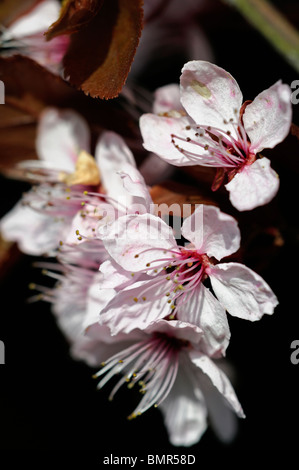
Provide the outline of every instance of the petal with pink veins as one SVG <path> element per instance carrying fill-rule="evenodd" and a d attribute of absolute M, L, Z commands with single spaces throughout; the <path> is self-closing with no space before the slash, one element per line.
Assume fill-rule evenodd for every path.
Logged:
<path fill-rule="evenodd" d="M 193 244 L 199 253 L 214 257 L 219 260 L 237 251 L 240 245 L 240 232 L 236 220 L 232 217 L 220 211 L 217 207 L 210 205 L 199 205 L 192 215 L 185 219 L 182 226 L 182 235 Z"/>
<path fill-rule="evenodd" d="M 110 289 L 112 288 L 117 290 L 122 289 L 130 285 L 134 282 L 140 277 L 136 274 L 132 277 L 131 273 L 125 270 L 118 265 L 113 259 L 109 260 L 104 261 L 101 265 L 99 269 L 103 276 L 101 283 L 101 289 Z"/>
<path fill-rule="evenodd" d="M 289 86 L 279 81 L 259 94 L 246 108 L 243 117 L 244 127 L 250 139 L 251 143 L 250 147 L 253 153 L 257 153 L 266 148 L 272 148 L 285 139 L 290 130 L 292 115 L 291 90 Z"/>
<path fill-rule="evenodd" d="M 194 146 L 185 140 L 192 136 L 190 128 L 190 119 L 177 113 L 177 117 L 163 116 L 156 116 L 158 115 L 147 113 L 149 114 L 143 114 L 140 119 L 140 129 L 143 140 L 143 145 L 145 149 L 158 155 L 166 161 L 176 166 L 187 166 L 197 164 L 193 161 L 195 160 L 185 156 L 174 144 L 180 145 L 180 141 L 177 137 L 175 143 L 171 140 L 173 135 L 182 138 L 184 141 L 182 145 L 186 151 L 187 150 L 194 151 Z M 207 159 L 209 156 L 206 151 L 202 148 L 198 146 L 197 151 L 201 154 L 207 154 Z"/>
<path fill-rule="evenodd" d="M 118 292 L 102 311 L 100 317 L 100 324 L 109 326 L 112 335 L 116 335 L 121 332 L 124 333 L 129 333 L 136 328 L 143 330 L 147 328 L 151 323 L 168 316 L 171 312 L 170 305 L 165 294 L 165 288 L 167 291 L 167 283 L 161 283 L 158 285 L 151 281 L 141 281 Z"/>
<path fill-rule="evenodd" d="M 229 183 L 225 185 L 230 194 L 229 197 L 233 206 L 240 211 L 250 210 L 268 203 L 274 198 L 278 191 L 280 182 L 278 174 L 270 167 L 270 160 L 265 157 L 257 160 L 252 164 L 244 166 L 242 170 L 235 175 Z"/>
<path fill-rule="evenodd" d="M 260 320 L 264 314 L 273 314 L 275 308 L 278 304 L 278 300 L 272 290 L 262 277 L 247 267 L 241 264 L 232 262 L 233 263 L 222 263 L 215 266 L 210 266 L 207 271 L 211 281 L 212 287 L 218 300 L 227 311 L 233 316 L 252 321 Z"/>
<path fill-rule="evenodd" d="M 173 230 L 160 218 L 150 214 L 144 214 L 142 215 L 131 215 L 120 217 L 110 226 L 106 236 L 102 235 L 105 247 L 113 259 L 124 269 L 131 272 L 144 271 L 142 272 L 153 271 L 161 265 L 164 265 L 160 269 L 167 264 L 167 260 L 171 259 L 172 255 L 168 250 L 178 252 L 177 244 L 173 234 Z"/>
<path fill-rule="evenodd" d="M 219 302 L 206 287 L 201 284 L 193 291 L 191 298 L 184 302 L 177 310 L 177 320 L 187 321 L 198 326 L 203 330 L 202 347 L 203 352 L 211 356 L 217 357 L 225 354 L 226 349 L 229 343 L 230 333 L 226 312 L 225 310 Z"/>
<path fill-rule="evenodd" d="M 236 115 L 241 107 L 243 98 L 239 86 L 233 77 L 223 69 L 215 65 L 205 61 L 195 61 L 186 62 L 183 68 L 180 81 L 181 91 L 181 101 L 184 107 L 193 120 L 199 125 L 211 126 L 226 131 L 230 131 L 233 136 L 236 136 L 236 129 L 230 122 L 231 118 L 235 121 Z"/>

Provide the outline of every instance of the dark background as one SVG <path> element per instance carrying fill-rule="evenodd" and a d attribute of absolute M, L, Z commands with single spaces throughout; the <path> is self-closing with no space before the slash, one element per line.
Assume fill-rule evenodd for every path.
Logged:
<path fill-rule="evenodd" d="M 98 462 L 113 451 L 115 455 L 142 455 L 158 453 L 202 455 L 208 449 L 232 451 L 241 449 L 252 450 L 296 449 L 299 435 L 295 426 L 299 419 L 298 381 L 299 365 L 293 365 L 290 360 L 292 340 L 299 339 L 298 276 L 298 202 L 299 144 L 294 135 L 290 137 L 269 154 L 273 167 L 280 175 L 281 186 L 278 196 L 265 208 L 258 208 L 240 219 L 241 234 L 248 243 L 244 261 L 250 267 L 260 273 L 276 293 L 280 303 L 273 316 L 264 316 L 260 322 L 252 323 L 229 317 L 233 337 L 226 355 L 236 373 L 235 389 L 247 417 L 239 422 L 239 429 L 236 439 L 229 445 L 221 444 L 210 427 L 198 444 L 188 449 L 172 447 L 168 441 L 162 418 L 158 410 L 152 409 L 136 420 L 127 421 L 126 417 L 134 407 L 138 394 L 125 389 L 119 392 L 111 404 L 107 399 L 110 386 L 98 393 L 89 367 L 70 358 L 67 343 L 57 327 L 47 303 L 28 304 L 26 300 L 30 294 L 27 287 L 31 281 L 44 283 L 37 269 L 31 266 L 35 258 L 19 254 L 15 247 L 11 253 L 12 261 L 1 273 L 1 293 L 0 338 L 6 346 L 6 364 L 0 367 L 0 450 L 61 450 L 72 451 L 72 455 L 84 451 Z M 245 99 L 253 99 L 256 95 L 279 79 L 288 84 L 299 78 L 297 72 L 282 59 L 261 36 L 249 26 L 238 14 L 222 7 L 212 21 L 204 19 L 202 26 L 213 46 L 216 63 L 231 73 L 239 83 Z M 178 59 L 169 66 L 163 75 L 163 67 L 154 73 L 152 67 L 140 80 L 150 89 L 178 79 L 183 62 Z M 27 185 L 1 177 L 1 215 L 11 208 Z M 276 2 L 298 28 L 299 13 L 297 2 Z M 273 237 L 263 229 L 273 222 L 284 240 L 282 246 L 273 246 Z M 247 241 L 248 231 L 254 226 L 262 227 L 255 239 Z M 294 105 L 294 123 L 299 125 L 298 105 Z M 229 213 L 235 214 L 230 206 Z"/>

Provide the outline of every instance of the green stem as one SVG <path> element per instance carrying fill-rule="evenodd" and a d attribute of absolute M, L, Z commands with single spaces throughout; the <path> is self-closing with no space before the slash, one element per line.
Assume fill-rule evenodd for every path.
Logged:
<path fill-rule="evenodd" d="M 277 9 L 266 0 L 222 0 L 226 3 L 235 7 L 260 33 L 264 35 L 267 40 L 275 47 L 294 68 L 299 72 L 299 33 Z"/>

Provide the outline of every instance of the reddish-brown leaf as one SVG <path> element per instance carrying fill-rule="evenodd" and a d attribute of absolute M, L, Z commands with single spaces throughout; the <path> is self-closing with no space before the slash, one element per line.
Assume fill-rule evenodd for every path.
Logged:
<path fill-rule="evenodd" d="M 58 106 L 62 106 L 75 92 L 66 82 L 59 77 L 53 74 L 32 60 L 24 56 L 16 56 L 6 58 L 0 57 L 0 79 L 5 83 L 5 103 L 27 112 L 31 115 L 37 117 L 46 105 Z"/>
<path fill-rule="evenodd" d="M 299 126 L 298 126 L 293 123 L 292 122 L 291 129 L 291 135 L 293 135 L 299 139 Z"/>
<path fill-rule="evenodd" d="M 102 5 L 104 0 L 67 0 L 63 2 L 60 15 L 57 21 L 51 25 L 46 34 L 47 41 L 57 36 L 64 34 L 71 34 L 78 31 L 82 26 L 87 24 L 97 13 L 100 9 Z"/>
<path fill-rule="evenodd" d="M 93 97 L 99 97 L 103 99 L 109 99 L 117 97 L 126 81 L 138 44 L 142 29 L 143 17 L 142 0 L 106 0 L 97 15 L 89 22 L 87 27 L 82 28 L 71 36 L 71 42 L 68 50 L 64 58 L 65 74 L 69 79 L 70 83 Z"/>
<path fill-rule="evenodd" d="M 184 205 L 189 205 L 192 213 L 195 209 L 195 205 L 199 204 L 216 205 L 218 204 L 209 196 L 207 196 L 206 192 L 195 187 L 171 181 L 167 181 L 167 182 L 156 185 L 151 188 L 151 196 L 154 203 L 159 206 L 160 215 L 163 215 L 169 212 L 169 208 L 173 205 L 172 209 L 173 215 L 181 216 L 182 212 Z"/>
<path fill-rule="evenodd" d="M 61 78 L 53 74 L 43 67 L 27 57 L 21 56 L 16 56 L 8 58 L 0 58 L 0 78 L 5 84 L 5 104 L 0 106 L 1 169 L 10 167 L 20 160 L 34 157 L 34 133 L 37 120 L 44 108 L 51 106 L 62 108 L 70 108 L 80 113 L 88 121 L 95 141 L 103 129 L 112 129 L 122 135 L 135 138 L 135 135 L 139 132 L 134 120 L 125 110 L 120 108 L 118 101 L 110 102 L 90 98 L 83 93 L 72 87 Z"/>

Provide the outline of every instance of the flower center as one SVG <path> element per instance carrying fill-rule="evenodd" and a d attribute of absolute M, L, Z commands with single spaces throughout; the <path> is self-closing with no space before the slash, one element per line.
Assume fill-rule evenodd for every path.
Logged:
<path fill-rule="evenodd" d="M 228 121 L 223 119 L 223 129 L 210 126 L 200 125 L 187 125 L 184 130 L 189 131 L 190 135 L 186 137 L 179 136 L 171 133 L 172 144 L 191 161 L 198 165 L 221 168 L 225 168 L 229 170 L 242 167 L 248 160 L 252 163 L 252 154 L 250 150 L 250 142 L 245 130 L 242 119 L 245 108 L 248 102 L 245 102 L 240 111 L 238 118 L 233 117 Z M 238 115 L 238 110 L 234 109 L 235 115 Z"/>
<path fill-rule="evenodd" d="M 143 397 L 133 412 L 128 418 L 131 419 L 140 415 L 148 409 L 153 406 L 157 407 L 168 395 L 173 385 L 177 375 L 179 360 L 179 353 L 181 349 L 188 346 L 189 343 L 161 333 L 156 333 L 148 339 L 141 341 L 109 358 L 106 362 L 102 363 L 102 369 L 97 372 L 94 376 L 95 379 L 105 374 L 96 387 L 100 389 L 115 375 L 120 373 L 124 375 L 117 383 L 112 390 L 109 396 L 109 400 L 113 399 L 115 394 L 123 384 L 127 383 L 128 388 L 132 389 L 137 382 Z"/>
<path fill-rule="evenodd" d="M 211 264 L 207 255 L 201 254 L 194 250 L 178 247 L 178 250 L 163 250 L 163 254 L 169 253 L 171 257 L 158 259 L 146 264 L 149 272 L 157 274 L 145 289 L 140 293 L 139 298 L 132 299 L 137 303 L 140 299 L 147 301 L 147 291 L 155 286 L 159 292 L 163 292 L 155 297 L 157 299 L 166 295 L 170 308 L 169 319 L 175 318 L 176 311 L 184 303 L 188 301 L 194 290 L 206 277 L 205 270 Z M 139 255 L 135 255 L 137 258 Z"/>

